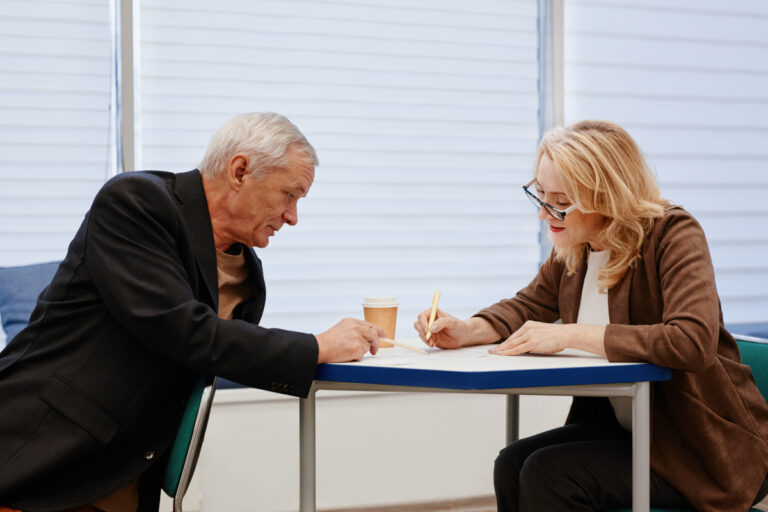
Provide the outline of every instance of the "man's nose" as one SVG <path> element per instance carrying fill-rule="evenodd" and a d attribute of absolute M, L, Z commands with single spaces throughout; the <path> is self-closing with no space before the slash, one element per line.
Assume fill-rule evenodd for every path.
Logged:
<path fill-rule="evenodd" d="M 294 204 L 286 210 L 283 215 L 283 218 L 286 223 L 291 226 L 295 226 L 297 224 L 298 220 L 297 206 L 298 205 Z"/>

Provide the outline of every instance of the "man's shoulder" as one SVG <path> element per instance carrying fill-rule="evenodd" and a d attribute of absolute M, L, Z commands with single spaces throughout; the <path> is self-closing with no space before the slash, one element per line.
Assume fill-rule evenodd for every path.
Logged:
<path fill-rule="evenodd" d="M 113 177 L 104 184 L 96 196 L 96 203 L 100 198 L 123 199 L 133 199 L 141 203 L 145 203 L 164 199 L 172 200 L 178 191 L 180 182 L 189 183 L 193 181 L 201 183 L 199 171 L 195 170 L 182 173 L 152 170 L 148 171 L 141 171 L 132 171 L 119 174 Z"/>
<path fill-rule="evenodd" d="M 107 190 L 118 189 L 126 189 L 128 190 L 136 188 L 152 187 L 162 189 L 171 189 L 176 179 L 176 174 L 171 172 L 163 171 L 156 171 L 131 171 L 118 174 L 107 181 L 102 188 Z"/>

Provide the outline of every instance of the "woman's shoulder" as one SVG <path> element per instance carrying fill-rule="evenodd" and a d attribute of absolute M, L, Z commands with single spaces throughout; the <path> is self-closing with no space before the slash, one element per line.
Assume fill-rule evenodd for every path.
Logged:
<path fill-rule="evenodd" d="M 694 216 L 684 208 L 681 206 L 672 204 L 666 207 L 661 217 L 657 219 L 654 227 L 661 226 L 665 226 L 682 222 L 692 222 L 698 225 L 698 222 Z"/>
<path fill-rule="evenodd" d="M 694 243 L 694 239 L 698 243 L 702 241 L 706 242 L 703 229 L 695 217 L 689 212 L 679 205 L 670 205 L 665 210 L 662 216 L 656 220 L 649 236 L 651 240 L 661 245 Z"/>

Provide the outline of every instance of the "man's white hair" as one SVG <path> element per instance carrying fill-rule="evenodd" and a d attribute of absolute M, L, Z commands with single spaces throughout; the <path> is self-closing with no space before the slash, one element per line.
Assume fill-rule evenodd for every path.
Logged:
<path fill-rule="evenodd" d="M 209 179 L 214 178 L 224 173 L 232 157 L 239 153 L 247 154 L 250 160 L 246 172 L 260 179 L 266 176 L 273 170 L 287 167 L 288 161 L 286 153 L 293 146 L 302 153 L 307 163 L 317 166 L 318 160 L 314 149 L 297 127 L 284 116 L 274 113 L 248 113 L 237 116 L 223 124 L 212 136 L 203 159 L 199 165 L 199 169 L 202 175 Z"/>

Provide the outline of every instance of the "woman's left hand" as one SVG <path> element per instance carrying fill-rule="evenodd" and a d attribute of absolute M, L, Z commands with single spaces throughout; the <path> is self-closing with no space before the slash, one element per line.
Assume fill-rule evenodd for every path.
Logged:
<path fill-rule="evenodd" d="M 564 325 L 539 322 L 529 320 L 506 340 L 496 347 L 488 351 L 493 354 L 504 355 L 517 355 L 525 353 L 553 354 L 561 351 L 567 346 L 564 339 Z"/>
<path fill-rule="evenodd" d="M 525 353 L 552 354 L 559 352 L 568 347 L 572 347 L 605 356 L 604 338 L 605 326 L 600 326 L 577 324 L 558 324 L 538 322 L 529 320 L 500 345 L 489 350 L 490 353 L 500 355 L 517 355 Z"/>

